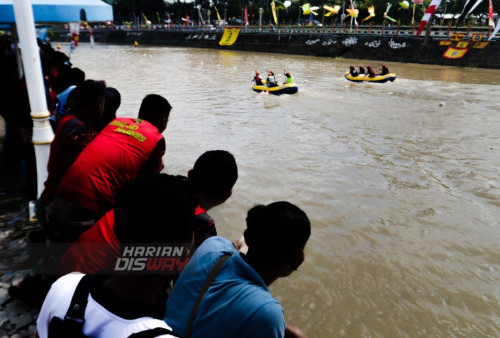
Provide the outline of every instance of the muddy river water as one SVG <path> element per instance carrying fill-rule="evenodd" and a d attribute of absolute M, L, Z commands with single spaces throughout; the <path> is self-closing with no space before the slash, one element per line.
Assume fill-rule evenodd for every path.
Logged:
<path fill-rule="evenodd" d="M 472 69 L 398 63 L 387 64 L 397 76 L 396 82 L 383 84 L 351 83 L 342 77 L 349 65 L 369 64 L 378 68 L 380 62 L 184 48 L 96 45 L 81 44 L 72 56 L 72 63 L 86 72 L 87 78 L 102 79 L 120 91 L 123 101 L 117 115 L 135 117 L 142 99 L 146 94 L 155 93 L 165 96 L 173 106 L 168 127 L 164 134 L 166 139 L 165 172 L 185 175 L 200 154 L 209 149 L 226 149 L 235 155 L 239 168 L 239 178 L 231 198 L 224 204 L 210 211 L 217 224 L 219 234 L 233 240 L 240 237 L 245 227 L 246 211 L 256 204 L 287 200 L 300 206 L 310 217 L 313 229 L 304 264 L 294 274 L 271 285 L 270 290 L 282 303 L 287 321 L 301 328 L 311 337 L 500 337 L 500 70 Z M 300 89 L 296 95 L 276 96 L 254 93 L 251 88 L 254 69 L 273 69 L 281 82 L 284 69 L 291 71 Z"/>

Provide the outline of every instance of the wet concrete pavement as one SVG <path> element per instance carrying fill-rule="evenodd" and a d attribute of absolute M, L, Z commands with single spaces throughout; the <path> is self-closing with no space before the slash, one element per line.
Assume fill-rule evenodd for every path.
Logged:
<path fill-rule="evenodd" d="M 30 305 L 23 301 L 10 296 L 8 291 L 11 286 L 20 283 L 30 271 L 39 258 L 31 256 L 28 249 L 31 235 L 41 230 L 37 222 L 30 222 L 28 218 L 28 199 L 19 170 L 8 166 L 3 160 L 0 166 L 0 338 L 7 337 L 37 337 L 36 328 L 36 321 L 39 310 L 38 306 Z M 2 137 L 1 128 L 0 129 L 0 138 Z"/>

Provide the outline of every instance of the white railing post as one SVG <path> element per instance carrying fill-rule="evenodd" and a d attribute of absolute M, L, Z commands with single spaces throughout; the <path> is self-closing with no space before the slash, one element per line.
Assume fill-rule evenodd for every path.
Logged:
<path fill-rule="evenodd" d="M 47 166 L 50 149 L 50 144 L 54 137 L 49 121 L 50 114 L 47 108 L 47 104 L 40 57 L 39 50 L 37 43 L 32 6 L 29 0 L 13 0 L 14 11 L 21 49 L 21 54 L 27 87 L 31 112 L 31 116 L 33 120 L 33 134 L 32 139 L 35 149 L 37 172 L 37 196 L 39 196 L 43 190 L 44 183 L 47 177 Z"/>

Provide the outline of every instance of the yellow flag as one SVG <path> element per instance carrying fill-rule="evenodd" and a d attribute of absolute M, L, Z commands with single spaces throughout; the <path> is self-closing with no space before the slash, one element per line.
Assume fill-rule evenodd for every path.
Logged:
<path fill-rule="evenodd" d="M 482 49 L 486 47 L 489 43 L 489 42 L 482 41 L 480 42 L 475 42 L 472 47 L 475 48 Z"/>
<path fill-rule="evenodd" d="M 219 45 L 224 46 L 228 46 L 233 45 L 236 41 L 239 35 L 240 30 L 239 28 L 235 28 L 227 29 L 226 27 L 219 43 Z"/>
<path fill-rule="evenodd" d="M 375 16 L 375 12 L 374 14 L 375 9 L 373 5 L 369 7 L 368 8 L 369 16 L 365 17 L 362 21 L 363 22 L 370 19 L 371 18 Z"/>
<path fill-rule="evenodd" d="M 334 7 L 331 7 L 327 5 L 324 5 L 323 8 L 329 12 L 325 14 L 325 16 L 329 16 L 333 14 L 334 15 L 338 14 L 340 7 L 339 5 L 335 5 Z"/>
<path fill-rule="evenodd" d="M 459 41 L 458 43 L 457 41 L 456 47 L 459 48 L 465 48 L 469 47 L 469 43 L 471 42 L 463 41 Z"/>
<path fill-rule="evenodd" d="M 359 13 L 359 10 L 357 9 L 347 9 L 345 10 L 349 13 L 348 16 L 350 16 L 354 18 L 357 18 Z"/>
<path fill-rule="evenodd" d="M 445 58 L 452 59 L 457 59 L 462 58 L 464 57 L 468 50 L 468 48 L 458 49 L 459 48 L 449 47 L 442 56 Z"/>
<path fill-rule="evenodd" d="M 222 21 L 219 13 L 216 7 L 214 5 L 214 8 L 216 12 L 217 17 L 219 21 Z"/>
<path fill-rule="evenodd" d="M 307 3 L 302 6 L 303 14 L 304 15 L 310 14 L 311 12 L 310 8 L 310 4 L 308 3 Z"/>
<path fill-rule="evenodd" d="M 277 26 L 278 22 L 276 12 L 275 4 L 273 0 L 271 3 L 271 7 L 274 20 L 274 21 Z"/>
<path fill-rule="evenodd" d="M 471 41 L 482 41 L 484 36 L 484 33 L 473 33 L 471 39 Z"/>

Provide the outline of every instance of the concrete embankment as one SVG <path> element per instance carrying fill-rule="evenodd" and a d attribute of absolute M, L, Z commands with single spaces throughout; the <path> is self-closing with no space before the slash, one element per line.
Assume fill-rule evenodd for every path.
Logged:
<path fill-rule="evenodd" d="M 426 42 L 424 37 L 407 36 L 392 34 L 369 34 L 302 32 L 293 31 L 281 32 L 240 32 L 237 41 L 231 46 L 219 46 L 223 31 L 201 31 L 144 30 L 99 30 L 94 32 L 95 42 L 133 45 L 136 40 L 140 45 L 175 46 L 276 53 L 348 58 L 392 62 L 403 62 L 451 66 L 489 68 L 500 69 L 500 41 L 471 41 L 471 37 L 465 37 L 463 41 L 451 41 L 449 37 L 429 37 Z M 54 41 L 67 41 L 68 32 L 55 32 Z M 446 54 L 452 58 L 447 58 L 443 56 L 449 47 L 458 49 L 458 53 L 453 54 L 451 50 Z M 82 32 L 80 41 L 88 41 L 88 32 Z M 462 58 L 456 57 L 465 51 Z"/>

